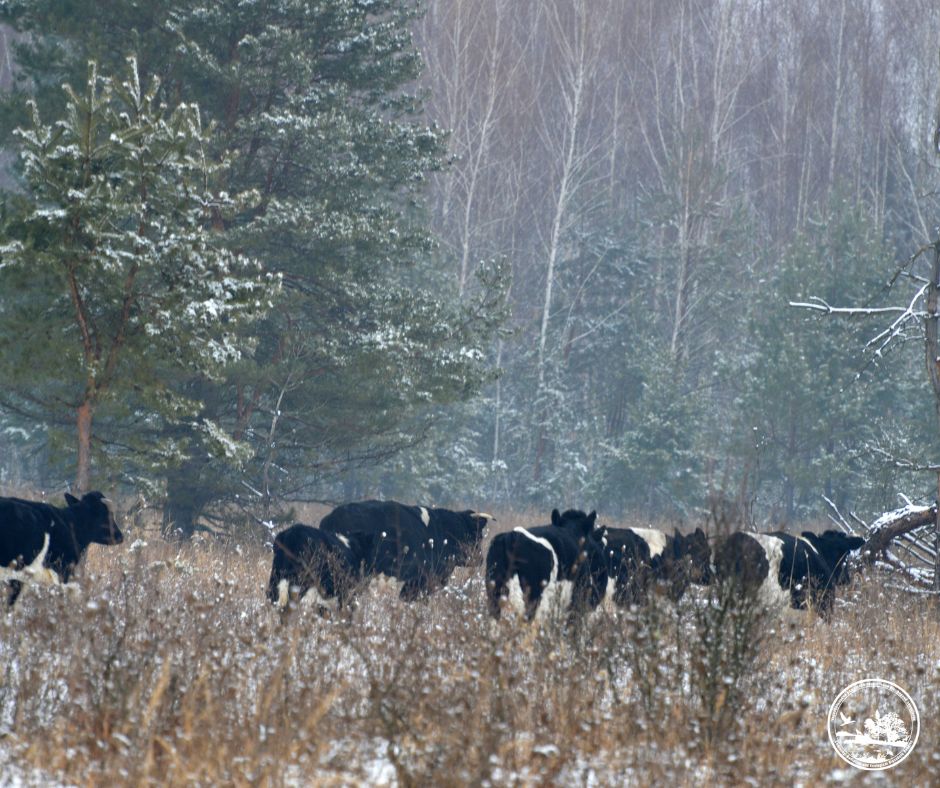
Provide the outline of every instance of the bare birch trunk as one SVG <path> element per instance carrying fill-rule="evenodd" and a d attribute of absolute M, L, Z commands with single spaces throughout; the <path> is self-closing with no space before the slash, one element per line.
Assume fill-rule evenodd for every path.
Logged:
<path fill-rule="evenodd" d="M 846 10 L 846 1 L 842 0 L 836 47 L 835 80 L 833 108 L 832 112 L 829 145 L 829 164 L 827 182 L 827 196 L 831 198 L 832 192 L 834 186 L 841 105 L 843 89 L 843 57 Z"/>
<path fill-rule="evenodd" d="M 933 589 L 936 595 L 940 598 L 940 474 L 938 474 L 937 484 L 938 502 L 934 526 L 935 526 L 934 562 Z"/>
<path fill-rule="evenodd" d="M 928 374 L 934 394 L 934 404 L 940 425 L 940 342 L 938 342 L 938 292 L 940 292 L 940 240 L 934 241 L 931 275 L 927 292 L 925 326 L 926 361 Z M 934 590 L 940 595 L 940 475 L 938 475 L 938 512 L 935 519 L 935 548 L 937 556 L 934 568 Z"/>

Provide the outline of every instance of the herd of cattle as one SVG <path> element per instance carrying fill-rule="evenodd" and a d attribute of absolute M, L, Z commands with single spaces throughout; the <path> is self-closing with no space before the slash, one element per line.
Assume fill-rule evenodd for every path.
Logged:
<path fill-rule="evenodd" d="M 700 528 L 687 535 L 637 528 L 612 528 L 597 524 L 595 512 L 553 510 L 550 524 L 498 533 L 490 542 L 485 563 L 487 609 L 497 619 L 507 605 L 530 621 L 553 609 L 573 613 L 595 610 L 606 598 L 618 605 L 644 605 L 651 590 L 658 587 L 676 602 L 691 585 L 733 580 L 742 592 L 752 594 L 768 606 L 816 609 L 825 615 L 832 609 L 834 588 L 850 581 L 847 557 L 865 543 L 863 539 L 832 530 L 801 534 L 736 532 L 709 540 Z M 481 547 L 491 514 L 403 505 L 392 501 L 366 501 L 339 505 L 315 527 L 297 523 L 276 535 L 267 596 L 282 611 L 301 600 L 321 610 L 345 606 L 372 577 L 384 576 L 398 581 L 403 600 L 415 600 L 446 585 L 455 568 L 470 563 Z M 124 540 L 107 500 L 100 492 L 91 492 L 78 499 L 66 493 L 64 507 L 15 498 L 0 498 L 0 580 L 8 585 L 8 605 L 13 606 L 25 582 L 67 583 L 90 544 L 116 545 Z"/>
<path fill-rule="evenodd" d="M 489 614 L 498 619 L 507 605 L 530 621 L 549 611 L 581 612 L 595 610 L 606 598 L 620 606 L 645 603 L 652 588 L 660 588 L 674 601 L 680 600 L 691 584 L 704 585 L 733 579 L 742 593 L 752 594 L 768 606 L 815 609 L 825 615 L 832 609 L 834 588 L 850 581 L 847 557 L 864 544 L 864 539 L 831 530 L 818 535 L 807 531 L 798 536 L 780 532 L 765 534 L 738 532 L 710 541 L 700 528 L 687 535 L 637 528 L 612 528 L 597 524 L 595 512 L 553 510 L 550 524 L 498 533 L 490 542 L 485 561 L 486 599 Z M 274 556 L 268 587 L 269 600 L 283 610 L 299 599 L 323 609 L 343 606 L 372 577 L 382 575 L 398 580 L 402 599 L 411 600 L 445 586 L 455 567 L 469 564 L 481 546 L 491 515 L 403 505 L 392 501 L 369 501 L 340 505 L 324 518 L 318 528 L 296 523 L 274 539 Z"/>

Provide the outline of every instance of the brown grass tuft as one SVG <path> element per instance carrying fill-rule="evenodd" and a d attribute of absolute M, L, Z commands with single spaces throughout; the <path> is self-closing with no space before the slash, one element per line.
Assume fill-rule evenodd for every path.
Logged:
<path fill-rule="evenodd" d="M 429 600 L 409 605 L 373 585 L 350 613 L 326 620 L 301 609 L 284 624 L 263 597 L 271 556 L 266 549 L 205 541 L 181 547 L 131 532 L 123 547 L 91 548 L 77 595 L 50 589 L 27 589 L 15 609 L 0 616 L 0 770 L 27 784 L 51 781 L 99 785 L 303 785 L 307 784 L 494 785 L 584 784 L 619 785 L 819 785 L 853 773 L 831 750 L 826 734 L 827 707 L 842 687 L 861 677 L 878 676 L 898 682 L 914 696 L 924 721 L 917 750 L 890 774 L 891 783 L 908 786 L 935 784 L 940 759 L 940 616 L 935 602 L 885 587 L 879 575 L 864 577 L 839 595 L 832 624 L 807 616 L 763 621 L 759 635 L 737 647 L 741 662 L 722 661 L 722 622 L 702 622 L 693 599 L 674 607 L 656 598 L 648 610 L 606 610 L 573 632 L 491 622 L 485 615 L 481 567 L 457 572 L 451 586 Z M 504 513 L 498 529 L 537 524 L 542 517 Z M 701 650 L 703 627 L 708 627 L 711 651 Z"/>

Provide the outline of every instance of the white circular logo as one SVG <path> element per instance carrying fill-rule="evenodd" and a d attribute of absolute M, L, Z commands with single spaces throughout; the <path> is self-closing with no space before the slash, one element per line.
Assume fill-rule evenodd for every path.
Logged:
<path fill-rule="evenodd" d="M 910 695 L 898 685 L 882 679 L 866 679 L 849 684 L 837 697 L 830 708 L 828 718 L 828 734 L 833 747 L 840 757 L 854 767 L 867 770 L 881 770 L 891 768 L 905 759 L 916 746 L 920 730 L 919 713 Z"/>

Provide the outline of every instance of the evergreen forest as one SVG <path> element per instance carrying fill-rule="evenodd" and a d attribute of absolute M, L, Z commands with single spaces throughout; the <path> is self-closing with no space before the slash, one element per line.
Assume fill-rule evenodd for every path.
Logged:
<path fill-rule="evenodd" d="M 167 531 L 273 522 L 296 502 L 336 502 L 375 497 L 447 506 L 528 509 L 575 506 L 605 513 L 693 522 L 721 500 L 761 525 L 820 519 L 830 506 L 867 515 L 893 508 L 899 496 L 935 498 L 940 422 L 924 359 L 924 332 L 937 221 L 938 4 L 914 0 L 665 0 L 107 0 L 3 0 L 0 129 L 3 158 L 0 275 L 0 486 L 11 489 L 108 489 L 159 504 Z"/>

